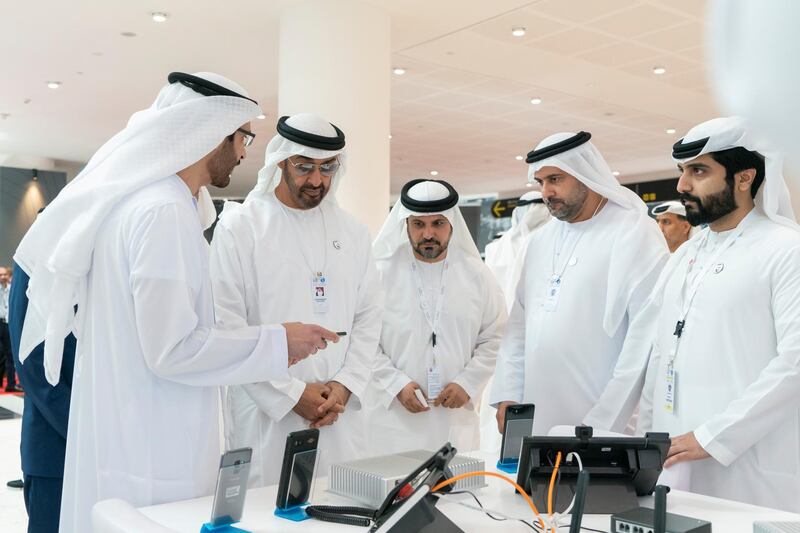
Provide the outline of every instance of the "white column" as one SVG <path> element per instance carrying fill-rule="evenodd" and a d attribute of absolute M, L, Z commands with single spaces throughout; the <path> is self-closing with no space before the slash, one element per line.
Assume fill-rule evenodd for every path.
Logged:
<path fill-rule="evenodd" d="M 376 7 L 353 0 L 313 0 L 285 10 L 281 18 L 280 31 L 278 108 L 280 116 L 304 112 L 319 113 L 345 132 L 348 155 L 348 170 L 337 191 L 337 200 L 342 207 L 368 226 L 374 238 L 388 213 L 389 206 L 390 157 L 388 136 L 390 132 L 390 74 L 391 68 L 390 17 Z"/>

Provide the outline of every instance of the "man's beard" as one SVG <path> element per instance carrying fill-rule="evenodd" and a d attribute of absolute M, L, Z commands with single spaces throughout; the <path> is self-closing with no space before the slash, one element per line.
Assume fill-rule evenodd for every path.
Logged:
<path fill-rule="evenodd" d="M 588 196 L 588 187 L 582 184 L 572 193 L 569 198 L 558 198 L 554 197 L 543 200 L 551 215 L 559 220 L 568 222 L 574 219 L 578 216 L 584 205 Z"/>
<path fill-rule="evenodd" d="M 291 195 L 297 204 L 303 209 L 310 209 L 318 206 L 327 194 L 329 190 L 322 183 L 317 187 L 305 184 L 298 188 L 293 178 L 284 171 L 283 178 L 286 182 Z M 307 195 L 303 193 L 311 193 L 311 195 Z"/>
<path fill-rule="evenodd" d="M 709 195 L 702 200 L 698 197 L 687 193 L 681 193 L 679 196 L 686 209 L 686 219 L 693 226 L 697 226 L 703 224 L 710 224 L 734 211 L 737 207 L 735 199 L 732 180 L 726 179 L 726 188 L 719 192 Z M 692 202 L 692 204 L 686 204 L 687 201 Z"/>
<path fill-rule="evenodd" d="M 228 141 L 222 145 L 218 153 L 208 162 L 208 169 L 211 179 L 211 185 L 221 188 L 227 187 L 230 182 L 230 175 L 235 167 L 240 164 L 240 160 L 233 149 L 233 145 L 232 141 Z"/>
<path fill-rule="evenodd" d="M 416 242 L 413 247 L 415 252 L 426 259 L 435 259 L 441 256 L 447 249 L 448 243 L 442 244 L 441 242 L 435 239 L 428 239 Z"/>

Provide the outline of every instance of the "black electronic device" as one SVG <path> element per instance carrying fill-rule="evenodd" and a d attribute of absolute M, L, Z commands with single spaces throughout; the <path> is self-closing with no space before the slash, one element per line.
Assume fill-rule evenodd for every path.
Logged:
<path fill-rule="evenodd" d="M 615 514 L 611 516 L 611 532 L 616 533 L 711 533 L 711 523 L 703 520 L 667 513 L 667 494 L 670 490 L 668 486 L 658 485 L 655 489 L 655 509 L 641 507 Z"/>
<path fill-rule="evenodd" d="M 462 533 L 464 532 L 436 508 L 437 499 L 430 494 L 431 489 L 440 482 L 452 477 L 448 464 L 456 454 L 456 449 L 449 442 L 394 487 L 374 514 L 374 526 L 370 529 L 370 533 L 404 533 L 410 531 L 421 533 Z M 443 488 L 442 492 L 452 491 L 452 485 Z"/>
<path fill-rule="evenodd" d="M 610 531 L 614 533 L 656 533 L 654 515 L 654 509 L 640 507 L 612 515 Z M 665 518 L 665 533 L 712 533 L 712 526 L 710 522 L 685 516 L 666 513 Z"/>
<path fill-rule="evenodd" d="M 517 483 L 530 493 L 537 506 L 545 507 L 550 480 L 555 464 L 557 453 L 561 451 L 563 459 L 571 452 L 579 453 L 584 470 L 591 474 L 592 482 L 586 494 L 585 512 L 589 514 L 611 514 L 633 508 L 638 505 L 637 497 L 652 493 L 662 469 L 671 442 L 667 433 L 649 433 L 642 437 L 593 437 L 591 427 L 578 426 L 575 437 L 524 437 L 518 472 Z M 579 468 L 577 464 L 568 464 L 563 460 L 558 472 L 560 477 L 555 489 L 555 501 L 569 501 L 575 493 Z"/>
<path fill-rule="evenodd" d="M 514 404 L 507 407 L 505 412 L 504 429 L 502 440 L 500 460 L 501 463 L 516 463 L 519 459 L 522 446 L 523 438 L 531 436 L 533 432 L 533 424 L 535 408 L 534 404 Z"/>
<path fill-rule="evenodd" d="M 222 455 L 216 488 L 213 503 L 210 525 L 215 527 L 232 524 L 241 520 L 244 506 L 252 454 L 252 448 L 242 448 L 228 451 Z"/>
<path fill-rule="evenodd" d="M 278 509 L 290 509 L 307 503 L 311 495 L 319 438 L 319 429 L 308 429 L 290 433 L 287 438 L 280 477 L 276 505 Z"/>
<path fill-rule="evenodd" d="M 432 487 L 453 476 L 447 464 L 456 456 L 456 449 L 447 443 L 395 486 L 386 497 L 378 509 L 348 506 L 318 506 L 312 505 L 305 508 L 308 516 L 323 521 L 365 527 L 372 524 L 371 533 L 404 533 L 410 531 L 421 533 L 464 533 L 435 507 L 438 499 L 431 494 Z M 442 488 L 442 492 L 452 492 L 452 484 Z"/>

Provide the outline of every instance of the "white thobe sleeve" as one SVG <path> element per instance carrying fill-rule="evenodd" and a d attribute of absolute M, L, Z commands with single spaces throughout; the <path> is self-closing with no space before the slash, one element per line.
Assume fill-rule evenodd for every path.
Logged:
<path fill-rule="evenodd" d="M 349 389 L 352 395 L 348 406 L 360 410 L 361 402 L 369 382 L 380 338 L 383 307 L 383 288 L 378 276 L 370 245 L 368 232 L 364 228 L 364 250 L 360 281 L 357 293 L 355 311 L 349 337 L 349 343 L 344 363 L 339 371 L 332 377 L 332 381 L 337 381 Z"/>
<path fill-rule="evenodd" d="M 481 284 L 483 289 L 482 302 L 484 302 L 481 324 L 470 361 L 466 364 L 463 370 L 452 381 L 461 386 L 468 394 L 472 403 L 476 405 L 486 384 L 494 371 L 498 352 L 507 321 L 507 313 L 505 307 L 505 300 L 501 289 L 488 270 L 483 268 L 482 273 L 483 280 Z"/>
<path fill-rule="evenodd" d="M 496 366 L 495 377 L 489 399 L 490 405 L 495 406 L 504 401 L 522 402 L 524 395 L 525 367 L 525 284 L 527 264 L 527 259 L 525 259 L 517 286 L 505 333 L 501 342 Z M 530 239 L 526 249 L 530 249 Z"/>
<path fill-rule="evenodd" d="M 625 339 L 610 380 L 597 402 L 584 419 L 583 423 L 597 429 L 606 430 L 620 433 L 624 430 L 640 399 L 642 392 L 655 334 L 660 307 L 652 303 L 646 305 L 649 296 L 656 283 L 664 263 L 660 262 L 643 280 L 633 292 L 627 311 L 629 323 Z"/>
<path fill-rule="evenodd" d="M 400 391 L 413 380 L 406 373 L 396 367 L 390 356 L 384 352 L 381 346 L 379 345 L 372 372 L 372 378 L 376 384 L 375 388 L 379 391 L 379 400 L 382 406 L 388 409 L 392 402 Z"/>
<path fill-rule="evenodd" d="M 694 431 L 695 436 L 702 447 L 715 459 L 724 466 L 728 466 L 758 441 L 777 428 L 790 412 L 795 412 L 800 406 L 800 268 L 800 248 L 789 249 L 778 259 L 772 277 L 772 312 L 777 342 L 777 354 L 760 373 L 757 379 L 748 386 L 740 397 L 730 403 L 725 410 L 709 419 Z"/>
<path fill-rule="evenodd" d="M 136 225 L 128 252 L 134 317 L 141 349 L 149 369 L 159 377 L 188 385 L 211 386 L 247 383 L 259 379 L 274 379 L 287 375 L 288 357 L 285 331 L 283 327 L 257 326 L 223 330 L 203 325 L 197 307 L 204 276 L 203 265 L 207 251 L 197 247 L 196 219 L 192 225 L 176 205 L 168 204 L 150 209 Z"/>

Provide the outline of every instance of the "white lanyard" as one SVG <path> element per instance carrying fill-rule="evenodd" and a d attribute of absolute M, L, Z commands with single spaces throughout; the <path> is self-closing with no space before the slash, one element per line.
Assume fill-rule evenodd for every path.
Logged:
<path fill-rule="evenodd" d="M 674 333 L 675 339 L 670 355 L 669 363 L 670 367 L 674 366 L 674 360 L 675 360 L 682 335 L 686 323 L 686 319 L 691 309 L 694 299 L 705 276 L 717 263 L 722 254 L 733 245 L 734 241 L 742 234 L 747 224 L 744 219 L 718 248 L 714 253 L 706 262 L 702 270 L 697 276 L 688 288 L 688 295 L 685 289 L 689 281 L 690 274 L 701 251 L 707 242 L 711 230 L 709 229 L 703 239 L 699 244 L 694 256 L 690 262 L 690 266 L 685 275 L 681 290 L 682 303 L 680 315 L 676 325 Z"/>
<path fill-rule="evenodd" d="M 305 242 L 296 227 L 286 208 L 280 200 L 275 198 L 284 214 L 289 225 L 297 238 L 298 247 L 305 263 L 313 275 L 319 277 L 324 275 L 327 267 L 327 229 L 324 210 L 321 205 L 319 207 L 322 220 L 323 232 L 323 263 L 321 269 L 317 268 L 306 256 L 305 252 L 301 243 Z M 313 245 L 310 245 L 310 251 L 313 259 Z"/>
<path fill-rule="evenodd" d="M 443 308 L 446 283 L 446 273 L 448 269 L 448 259 L 444 259 L 440 281 L 440 287 L 439 292 L 433 313 L 431 311 L 431 307 L 426 301 L 424 288 L 416 258 L 411 251 L 412 255 L 411 270 L 417 287 L 417 291 L 421 307 L 425 318 L 432 331 L 431 339 L 434 355 L 434 365 L 435 363 L 435 355 L 437 344 L 437 328 Z"/>
<path fill-rule="evenodd" d="M 561 254 L 561 248 L 556 249 L 556 244 L 560 244 L 563 239 L 564 228 L 570 229 L 569 226 L 562 226 L 562 239 L 554 240 L 553 253 L 551 265 L 552 272 L 551 283 L 555 283 L 559 284 L 570 261 L 581 239 L 586 232 L 585 229 L 578 235 L 569 253 L 565 258 L 563 266 L 560 271 L 556 272 L 556 256 Z M 601 199 L 591 217 L 587 221 L 595 217 L 605 202 L 606 198 L 601 198 Z"/>

